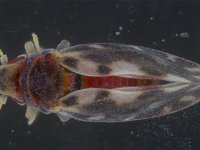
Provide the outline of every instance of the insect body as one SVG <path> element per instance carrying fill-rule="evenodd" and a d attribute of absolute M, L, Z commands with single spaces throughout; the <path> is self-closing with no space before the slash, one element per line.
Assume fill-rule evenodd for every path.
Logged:
<path fill-rule="evenodd" d="M 7 96 L 12 97 L 18 104 L 27 105 L 26 117 L 28 118 L 28 123 L 32 124 L 39 112 L 47 114 L 54 113 L 64 122 L 72 118 L 84 121 L 107 122 L 120 122 L 151 118 L 168 114 L 181 110 L 198 102 L 200 97 L 200 66 L 195 63 L 176 56 L 159 51 L 139 46 L 135 46 L 119 44 L 101 43 L 85 44 L 74 46 L 69 46 L 69 42 L 63 39 L 56 49 L 42 49 L 39 45 L 38 37 L 33 33 L 33 42 L 30 41 L 25 43 L 26 55 L 21 55 L 9 63 L 6 56 L 1 53 L 1 61 L 3 65 L 0 66 L 0 83 L 1 105 L 5 104 Z"/>

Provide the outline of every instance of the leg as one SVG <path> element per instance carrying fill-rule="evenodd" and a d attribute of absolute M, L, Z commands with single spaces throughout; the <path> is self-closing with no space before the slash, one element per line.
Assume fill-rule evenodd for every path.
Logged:
<path fill-rule="evenodd" d="M 3 65 L 7 64 L 8 63 L 8 59 L 7 55 L 3 54 L 3 52 L 0 48 L 0 60 Z"/>
<path fill-rule="evenodd" d="M 0 108 L 1 110 L 2 106 L 6 104 L 7 100 L 7 96 L 5 95 L 1 95 L 0 98 Z"/>
<path fill-rule="evenodd" d="M 31 41 L 26 42 L 24 46 L 25 50 L 26 50 L 26 54 L 29 56 L 34 53 L 40 53 L 42 50 L 39 44 L 38 36 L 34 33 L 32 34 L 33 42 Z"/>
<path fill-rule="evenodd" d="M 37 35 L 34 33 L 32 34 L 33 42 L 35 47 L 38 52 L 41 52 L 41 48 L 39 44 L 39 40 Z"/>
<path fill-rule="evenodd" d="M 26 114 L 25 115 L 28 120 L 28 125 L 31 125 L 35 120 L 38 115 L 38 110 L 32 107 L 28 106 L 27 105 Z"/>
<path fill-rule="evenodd" d="M 63 50 L 61 49 L 68 48 L 70 46 L 70 42 L 66 40 L 62 40 L 58 45 L 56 49 L 59 50 Z"/>
<path fill-rule="evenodd" d="M 29 41 L 30 42 L 26 42 L 24 46 L 25 50 L 26 50 L 26 54 L 29 56 L 34 53 L 37 53 L 37 51 L 34 46 L 33 42 Z"/>

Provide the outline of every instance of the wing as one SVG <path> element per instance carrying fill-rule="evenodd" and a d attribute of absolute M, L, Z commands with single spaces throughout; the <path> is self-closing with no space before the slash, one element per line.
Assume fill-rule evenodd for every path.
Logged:
<path fill-rule="evenodd" d="M 71 71 L 81 75 L 92 76 L 120 76 L 132 78 L 166 80 L 168 84 L 144 87 L 128 87 L 112 89 L 88 88 L 75 91 L 58 100 L 53 111 L 63 116 L 66 116 L 80 120 L 87 121 L 110 122 L 125 121 L 129 121 L 141 119 L 151 118 L 168 114 L 184 109 L 198 102 L 200 97 L 200 66 L 195 63 L 176 56 L 159 51 L 143 47 L 118 44 L 84 44 L 67 48 L 60 51 L 59 58 L 60 64 Z"/>
<path fill-rule="evenodd" d="M 74 46 L 64 49 L 60 51 L 60 63 L 65 67 L 73 72 L 84 75 L 93 76 L 101 76 L 114 75 L 130 77 L 139 78 L 158 78 L 163 80 L 188 83 L 191 82 L 200 82 L 200 65 L 190 61 L 170 54 L 155 50 L 143 47 L 119 44 L 84 44 L 82 45 Z"/>
<path fill-rule="evenodd" d="M 127 90 L 115 89 L 110 90 L 106 89 L 85 89 L 74 92 L 64 97 L 57 102 L 57 105 L 54 109 L 54 111 L 65 116 L 84 121 L 109 122 L 117 122 L 130 121 L 151 118 L 164 115 L 170 114 L 188 107 L 198 102 L 200 98 L 200 85 L 193 84 L 179 83 L 170 83 L 172 84 L 162 85 L 158 87 L 160 88 L 154 87 L 145 88 L 139 87 L 135 87 L 131 89 Z"/>

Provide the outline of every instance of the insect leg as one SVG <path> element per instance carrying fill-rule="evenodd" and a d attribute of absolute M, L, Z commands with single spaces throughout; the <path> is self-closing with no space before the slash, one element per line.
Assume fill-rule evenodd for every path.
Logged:
<path fill-rule="evenodd" d="M 70 46 L 70 42 L 66 40 L 62 40 L 58 45 L 56 49 L 59 50 L 63 50 L 61 49 L 68 48 Z"/>
<path fill-rule="evenodd" d="M 39 44 L 38 36 L 34 33 L 32 35 L 34 45 L 36 49 L 36 51 L 41 52 L 42 49 L 41 48 Z"/>
<path fill-rule="evenodd" d="M 38 110 L 32 107 L 28 106 L 27 107 L 25 116 L 28 120 L 28 124 L 31 125 L 35 120 L 38 115 Z"/>
<path fill-rule="evenodd" d="M 40 53 L 42 49 L 41 48 L 39 44 L 39 41 L 37 35 L 34 33 L 32 34 L 33 42 L 31 41 L 26 42 L 24 46 L 24 47 L 26 51 L 26 53 L 28 56 L 34 53 Z"/>
<path fill-rule="evenodd" d="M 28 56 L 32 54 L 32 53 L 36 53 L 37 52 L 35 48 L 33 43 L 30 41 L 28 42 L 26 42 L 24 46 L 24 47 L 26 51 L 26 53 Z"/>
<path fill-rule="evenodd" d="M 7 100 L 7 96 L 5 95 L 1 95 L 0 98 L 0 108 L 1 110 L 2 106 L 6 104 Z"/>
<path fill-rule="evenodd" d="M 3 52 L 0 48 L 0 60 L 2 64 L 7 64 L 8 63 L 8 59 L 7 55 L 3 54 Z"/>

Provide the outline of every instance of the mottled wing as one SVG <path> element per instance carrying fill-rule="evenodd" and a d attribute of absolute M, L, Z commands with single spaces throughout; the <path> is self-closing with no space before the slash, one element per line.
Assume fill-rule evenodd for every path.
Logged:
<path fill-rule="evenodd" d="M 83 75 L 92 76 L 107 76 L 112 75 L 139 78 L 154 78 L 169 81 L 175 81 L 164 85 L 151 86 L 149 87 L 129 87 L 114 89 L 99 89 L 93 88 L 76 91 L 73 92 L 59 100 L 57 105 L 54 109 L 54 112 L 80 120 L 87 121 L 114 122 L 119 121 L 127 121 L 150 118 L 164 115 L 172 113 L 190 106 L 199 101 L 200 95 L 200 66 L 197 64 L 179 57 L 159 51 L 143 47 L 118 44 L 84 44 L 82 45 L 74 46 L 60 51 L 60 64 L 73 72 Z"/>
<path fill-rule="evenodd" d="M 138 120 L 142 119 L 151 118 L 155 117 L 169 114 L 183 109 L 192 105 L 196 103 L 200 100 L 200 85 L 180 83 L 170 83 L 172 84 L 162 85 L 158 88 L 151 88 L 144 89 L 140 87 L 127 90 L 114 89 L 110 90 L 106 89 L 85 89 L 74 92 L 66 96 L 59 100 L 57 105 L 54 109 L 55 112 L 73 118 L 84 121 L 109 122 L 118 122 Z"/>
<path fill-rule="evenodd" d="M 164 80 L 180 82 L 188 83 L 191 82 L 200 82 L 200 66 L 197 64 L 179 57 L 170 54 L 155 50 L 139 46 L 135 46 L 119 44 L 84 44 L 82 45 L 74 46 L 61 50 L 60 58 L 61 64 L 70 70 L 79 74 L 94 76 L 115 75 L 122 76 L 138 78 L 158 78 Z"/>

